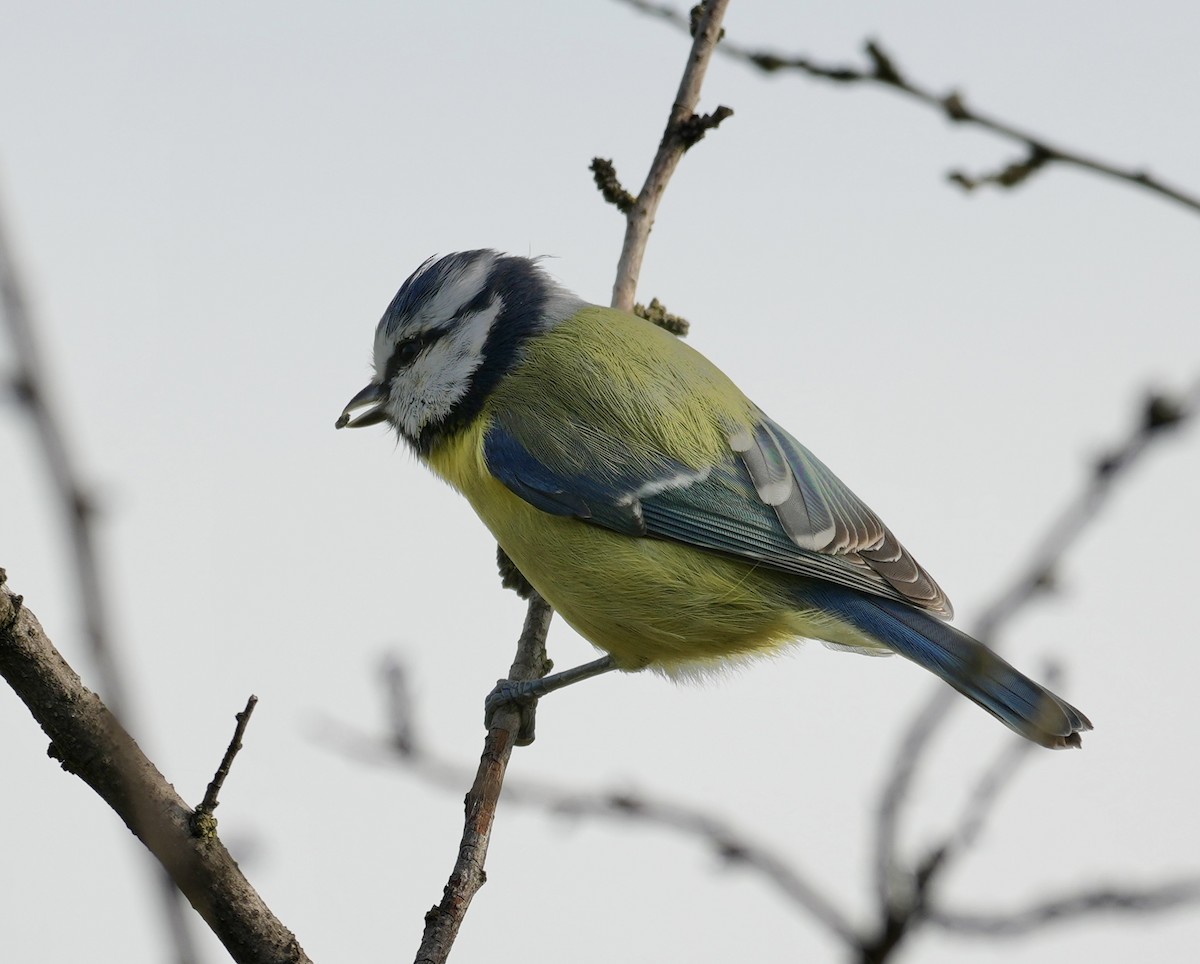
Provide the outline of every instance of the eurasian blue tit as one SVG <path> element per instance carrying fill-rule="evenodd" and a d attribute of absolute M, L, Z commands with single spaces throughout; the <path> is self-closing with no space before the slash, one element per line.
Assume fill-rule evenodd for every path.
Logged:
<path fill-rule="evenodd" d="M 709 360 L 668 332 L 632 314 L 587 303 L 553 281 L 535 260 L 475 249 L 428 260 L 404 282 L 375 329 L 373 380 L 345 406 L 338 428 L 389 423 L 431 469 L 463 495 L 531 585 L 585 638 L 608 655 L 581 673 L 651 668 L 672 676 L 694 675 L 726 660 L 768 652 L 803 637 L 866 654 L 899 653 L 937 675 L 1021 735 L 1046 747 L 1078 746 L 1090 723 L 1083 713 L 1022 674 L 974 639 L 946 624 L 952 607 L 940 588 L 874 513 L 813 454 L 759 409 Z"/>

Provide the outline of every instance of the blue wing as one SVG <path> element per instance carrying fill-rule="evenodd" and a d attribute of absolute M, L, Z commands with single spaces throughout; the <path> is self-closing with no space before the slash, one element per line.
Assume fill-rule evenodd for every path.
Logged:
<path fill-rule="evenodd" d="M 635 454 L 609 437 L 595 451 L 581 438 L 572 443 L 540 435 L 526 444 L 521 433 L 502 418 L 495 419 L 484 437 L 484 458 L 491 473 L 518 496 L 544 512 L 576 518 L 632 536 L 657 537 L 737 557 L 801 576 L 812 577 L 921 607 L 939 615 L 949 615 L 950 605 L 941 591 L 865 504 L 812 454 L 765 415 L 757 426 L 730 432 L 727 456 L 713 466 L 692 467 L 660 451 Z"/>

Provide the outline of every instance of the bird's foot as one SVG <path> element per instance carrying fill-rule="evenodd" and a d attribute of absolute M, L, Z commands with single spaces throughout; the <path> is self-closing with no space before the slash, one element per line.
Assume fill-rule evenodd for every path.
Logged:
<path fill-rule="evenodd" d="M 485 700 L 485 727 L 491 729 L 495 715 L 502 707 L 515 705 L 520 714 L 520 724 L 514 743 L 519 746 L 530 745 L 534 740 L 536 706 L 539 698 L 573 683 L 617 669 L 616 661 L 610 656 L 604 656 L 592 662 L 538 679 L 524 681 L 500 680 Z"/>

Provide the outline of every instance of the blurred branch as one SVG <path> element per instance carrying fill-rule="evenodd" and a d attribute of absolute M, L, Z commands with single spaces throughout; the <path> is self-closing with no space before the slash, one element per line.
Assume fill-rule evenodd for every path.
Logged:
<path fill-rule="evenodd" d="M 1049 925 L 1103 912 L 1152 913 L 1176 909 L 1182 905 L 1200 901 L 1200 878 L 1192 878 L 1141 890 L 1105 888 L 1041 902 L 1009 914 L 986 914 L 939 911 L 930 914 L 930 921 L 945 929 L 964 934 L 998 937 L 1022 936 Z"/>
<path fill-rule="evenodd" d="M 769 844 L 756 842 L 729 824 L 695 807 L 655 800 L 633 793 L 609 792 L 570 793 L 555 789 L 520 786 L 514 789 L 515 801 L 541 807 L 554 814 L 571 817 L 592 817 L 618 819 L 663 827 L 695 839 L 709 847 L 727 864 L 745 867 L 763 877 L 777 892 L 808 913 L 844 943 L 854 945 L 859 938 L 849 920 L 823 896 L 820 888 L 810 882 L 796 869 L 778 856 L 776 848 Z"/>
<path fill-rule="evenodd" d="M 778 857 L 771 846 L 754 842 L 733 826 L 697 808 L 653 799 L 627 791 L 578 791 L 527 780 L 509 781 L 504 785 L 503 798 L 507 804 L 536 807 L 556 816 L 608 818 L 661 826 L 695 838 L 712 849 L 724 862 L 741 865 L 765 878 L 783 896 L 806 911 L 844 942 L 852 944 L 858 939 L 850 922 L 797 870 Z M 409 697 L 405 669 L 398 661 L 390 660 L 384 677 L 386 713 L 393 731 L 384 738 L 362 732 L 336 720 L 322 719 L 309 729 L 312 738 L 338 754 L 373 764 L 393 767 L 399 764 L 425 781 L 452 792 L 461 786 L 464 768 L 434 755 L 414 739 L 416 709 Z"/>
<path fill-rule="evenodd" d="M 1066 506 L 1039 541 L 1028 563 L 1013 581 L 981 615 L 975 635 L 991 646 L 1002 627 L 1037 597 L 1053 588 L 1055 570 L 1109 501 L 1117 484 L 1136 464 L 1154 442 L 1200 410 L 1200 379 L 1177 399 L 1164 393 L 1152 393 L 1145 401 L 1131 435 L 1095 464 L 1080 493 Z M 924 751 L 937 728 L 956 701 L 953 692 L 940 686 L 905 732 L 880 801 L 876 850 L 877 886 L 885 904 L 894 871 L 898 820 Z"/>
<path fill-rule="evenodd" d="M 877 894 L 878 923 L 874 936 L 864 941 L 858 948 L 858 959 L 865 964 L 879 964 L 889 958 L 907 936 L 937 915 L 932 899 L 934 885 L 957 858 L 965 855 L 978 838 L 989 815 L 1003 790 L 1010 786 L 1021 763 L 1028 759 L 1034 745 L 1022 739 L 1010 739 L 1006 747 L 983 773 L 973 789 L 957 822 L 947 833 L 940 844 L 934 847 L 910 870 L 901 871 L 893 855 L 891 861 L 876 870 L 889 876 L 880 879 Z M 1053 683 L 1056 673 L 1046 673 L 1047 684 Z"/>
<path fill-rule="evenodd" d="M 1200 377 L 1194 384 L 1178 395 L 1155 391 L 1148 394 L 1142 403 L 1133 429 L 1127 438 L 1096 461 L 1081 493 L 1067 505 L 1036 546 L 1029 561 L 1007 589 L 984 610 L 977 623 L 977 635 L 986 640 L 992 638 L 1020 610 L 1043 593 L 1053 591 L 1056 580 L 1056 571 L 1063 557 L 1105 507 L 1114 490 L 1145 454 L 1151 445 L 1200 412 Z"/>
<path fill-rule="evenodd" d="M 12 341 L 17 368 L 11 380 L 12 393 L 30 417 L 61 511 L 71 547 L 71 558 L 88 645 L 112 716 L 130 726 L 132 712 L 108 629 L 109 624 L 94 534 L 95 504 L 82 482 L 63 430 L 51 404 L 48 383 L 38 349 L 33 316 L 7 232 L 4 215 L 0 209 L 0 304 Z M 163 877 L 161 891 L 164 911 L 178 964 L 195 964 L 196 954 L 180 899 L 170 880 Z"/>
<path fill-rule="evenodd" d="M 1146 397 L 1131 435 L 1095 463 L 1080 493 L 1061 512 L 1038 543 L 1029 562 L 981 616 L 975 636 L 992 645 L 1001 628 L 1032 601 L 1053 588 L 1055 572 L 1062 560 L 1107 504 L 1117 483 L 1135 466 L 1153 442 L 1200 411 L 1200 378 L 1178 398 L 1158 391 Z M 948 840 L 923 866 L 913 871 L 901 871 L 897 852 L 898 824 L 917 770 L 932 737 L 956 701 L 953 692 L 940 686 L 907 728 L 879 802 L 876 843 L 876 885 L 880 909 L 890 920 L 897 908 L 911 902 L 911 896 L 896 889 L 926 891 L 945 866 L 948 854 L 972 842 L 988 805 L 1019 761 L 1017 756 L 1007 763 L 1002 760 L 978 788 L 955 840 Z M 1119 895 L 1130 898 L 1130 908 L 1136 906 L 1136 894 Z"/>
<path fill-rule="evenodd" d="M 97 667 L 105 697 L 116 717 L 121 718 L 125 705 L 124 688 L 109 636 L 107 615 L 94 536 L 95 502 L 82 482 L 59 419 L 55 416 L 35 334 L 35 326 L 13 252 L 8 240 L 3 215 L 0 211 L 0 299 L 14 349 L 17 368 L 11 379 L 12 392 L 31 418 L 72 546 L 72 560 L 88 642 Z"/>
<path fill-rule="evenodd" d="M 975 844 L 1003 790 L 1011 786 L 1021 765 L 1030 759 L 1035 745 L 1023 739 L 1014 739 L 1010 737 L 1005 740 L 1006 745 L 979 778 L 969 797 L 956 825 L 937 848 L 939 864 L 945 866 L 951 857 L 963 853 Z M 1043 677 L 1048 685 L 1053 685 L 1054 677 L 1048 674 Z"/>
<path fill-rule="evenodd" d="M 889 960 L 911 934 L 922 927 L 935 926 L 969 935 L 1016 935 L 1059 920 L 1107 909 L 1150 912 L 1163 911 L 1200 900 L 1200 877 L 1141 890 L 1108 888 L 1051 900 L 1014 913 L 990 915 L 943 910 L 935 899 L 935 885 L 955 860 L 971 850 L 1002 791 L 1009 787 L 1020 764 L 1031 757 L 1032 743 L 1012 738 L 980 777 L 953 828 L 904 878 L 904 887 L 893 888 L 874 928 L 858 928 L 808 877 L 778 855 L 777 847 L 753 840 L 748 834 L 701 808 L 656 799 L 628 790 L 581 791 L 527 780 L 508 781 L 502 790 L 506 804 L 534 807 L 556 816 L 616 820 L 664 827 L 709 847 L 725 864 L 740 866 L 759 876 L 780 895 L 813 918 L 846 947 L 859 964 L 880 964 Z M 426 782 L 454 793 L 461 785 L 465 769 L 435 755 L 415 740 L 417 708 L 411 699 L 404 665 L 390 659 L 384 672 L 386 714 L 393 731 L 381 737 L 332 719 L 319 719 L 310 728 L 310 738 L 344 757 L 380 766 L 400 766 Z M 1055 672 L 1045 673 L 1048 682 L 1055 683 Z"/>
<path fill-rule="evenodd" d="M 52 741 L 50 755 L 91 787 L 117 814 L 148 849 L 239 964 L 305 964 L 309 959 L 290 932 L 271 912 L 244 876 L 215 833 L 196 834 L 192 812 L 94 692 L 89 691 L 47 638 L 36 618 L 6 586 L 4 572 L 0 569 L 0 672 Z"/>
<path fill-rule="evenodd" d="M 440 964 L 446 960 L 473 897 L 485 880 L 484 865 L 495 814 L 513 745 L 532 738 L 532 726 L 516 707 L 502 709 L 493 716 L 476 777 L 466 799 L 466 819 L 456 862 L 439 904 L 428 913 L 416 964 Z M 712 116 L 698 118 L 694 113 L 702 81 L 717 41 L 728 0 L 709 0 L 698 7 L 692 45 L 676 99 L 645 185 L 626 213 L 627 228 L 614 287 L 613 306 L 632 308 L 637 279 L 655 211 L 668 182 L 683 153 L 730 112 L 722 107 Z M 530 599 L 526 620 L 508 680 L 515 681 L 537 680 L 549 671 L 551 664 L 546 655 L 545 643 L 553 610 L 535 593 L 501 550 L 499 557 L 502 582 Z M 604 190 L 615 198 L 623 194 L 611 165 Z M 404 739 L 411 742 L 410 730 Z"/>
<path fill-rule="evenodd" d="M 868 40 L 864 47 L 869 63 L 866 67 L 823 64 L 803 56 L 778 54 L 725 40 L 719 49 L 722 54 L 768 73 L 793 72 L 842 84 L 860 83 L 881 85 L 901 93 L 940 112 L 952 122 L 976 126 L 1022 145 L 1025 155 L 992 172 L 972 175 L 957 170 L 947 173 L 947 179 L 968 191 L 987 184 L 1005 188 L 1016 187 L 1055 163 L 1073 166 L 1145 189 L 1195 212 L 1200 212 L 1200 197 L 1170 185 L 1141 168 L 1124 168 L 1074 150 L 1056 145 L 1021 128 L 969 107 L 963 94 L 957 90 L 941 95 L 914 82 L 898 68 L 894 59 L 878 41 Z M 681 29 L 687 29 L 689 19 L 673 6 L 636 0 L 620 0 L 643 13 L 664 20 Z"/>

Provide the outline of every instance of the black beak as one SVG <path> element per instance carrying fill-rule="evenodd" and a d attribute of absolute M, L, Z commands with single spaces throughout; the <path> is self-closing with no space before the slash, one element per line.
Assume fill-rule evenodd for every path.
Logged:
<path fill-rule="evenodd" d="M 350 400 L 335 423 L 335 428 L 339 429 L 347 427 L 355 428 L 377 424 L 386 420 L 385 404 L 387 400 L 387 392 L 382 384 L 370 383 Z M 373 406 L 356 417 L 351 416 L 353 411 L 368 406 Z"/>

